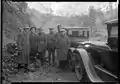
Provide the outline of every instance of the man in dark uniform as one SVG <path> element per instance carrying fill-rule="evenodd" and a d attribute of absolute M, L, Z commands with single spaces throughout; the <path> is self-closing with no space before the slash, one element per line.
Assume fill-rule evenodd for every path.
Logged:
<path fill-rule="evenodd" d="M 55 34 L 53 28 L 51 28 L 49 29 L 50 33 L 48 34 L 47 41 L 47 45 L 48 55 L 49 53 L 48 57 L 49 61 L 49 65 L 51 65 L 51 54 L 52 56 L 52 62 L 54 66 L 55 62 L 55 45 L 56 47 L 55 42 L 56 44 Z"/>
<path fill-rule="evenodd" d="M 37 48 L 37 42 L 38 36 L 36 32 L 36 27 L 32 27 L 31 29 L 30 27 L 30 51 L 31 61 L 33 62 L 34 61 L 34 57 L 35 57 L 38 51 Z"/>
<path fill-rule="evenodd" d="M 38 50 L 38 54 L 39 52 L 38 60 L 39 58 L 42 64 L 43 65 L 45 61 L 45 52 L 47 44 L 47 40 L 45 34 L 43 33 L 41 27 L 38 31 L 38 38 L 37 36 L 38 40 L 37 44 Z"/>

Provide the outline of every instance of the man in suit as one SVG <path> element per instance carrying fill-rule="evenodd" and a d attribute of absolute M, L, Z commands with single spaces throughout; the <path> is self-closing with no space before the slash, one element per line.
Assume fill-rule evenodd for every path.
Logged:
<path fill-rule="evenodd" d="M 38 40 L 38 36 L 36 32 L 36 27 L 31 27 L 30 30 L 30 40 L 29 38 L 30 42 L 30 54 L 32 63 L 34 61 L 36 61 L 34 59 L 38 51 L 37 46 Z"/>

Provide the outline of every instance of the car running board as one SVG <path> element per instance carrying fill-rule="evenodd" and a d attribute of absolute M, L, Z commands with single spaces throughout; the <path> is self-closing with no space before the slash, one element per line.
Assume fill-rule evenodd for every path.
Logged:
<path fill-rule="evenodd" d="M 103 72 L 117 79 L 118 77 L 110 72 L 99 65 L 97 65 L 93 66 L 97 69 L 98 69 Z"/>

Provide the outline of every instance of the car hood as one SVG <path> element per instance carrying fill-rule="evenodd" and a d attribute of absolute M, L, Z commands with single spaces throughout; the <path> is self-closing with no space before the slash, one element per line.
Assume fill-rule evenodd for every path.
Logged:
<path fill-rule="evenodd" d="M 78 42 L 84 44 L 88 43 L 100 46 L 102 46 L 106 45 L 107 42 L 99 41 L 86 41 L 82 42 Z"/>

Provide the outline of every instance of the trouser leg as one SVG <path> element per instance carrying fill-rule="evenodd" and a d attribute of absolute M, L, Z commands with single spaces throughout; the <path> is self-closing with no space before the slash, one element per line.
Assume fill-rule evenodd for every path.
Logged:
<path fill-rule="evenodd" d="M 55 50 L 53 50 L 52 53 L 52 62 L 54 65 L 55 61 Z"/>
<path fill-rule="evenodd" d="M 27 50 L 24 54 L 24 67 L 25 71 L 29 71 L 28 69 L 29 63 L 29 59 L 30 61 L 29 56 L 29 52 Z"/>
<path fill-rule="evenodd" d="M 62 68 L 62 62 L 63 61 L 59 60 L 59 68 Z"/>
<path fill-rule="evenodd" d="M 20 72 L 18 71 L 22 68 L 22 64 L 20 63 L 18 63 L 18 68 L 17 66 L 18 72 Z"/>
<path fill-rule="evenodd" d="M 48 55 L 49 53 L 48 57 L 49 61 L 49 65 L 51 65 L 51 51 L 48 51 Z"/>
<path fill-rule="evenodd" d="M 60 60 L 59 63 L 59 67 L 62 69 L 64 69 L 66 66 L 67 61 L 65 60 Z"/>
<path fill-rule="evenodd" d="M 37 53 L 36 50 L 32 49 L 30 51 L 30 59 L 32 63 L 35 61 L 34 57 L 36 54 Z"/>
<path fill-rule="evenodd" d="M 41 54 L 42 60 L 42 64 L 44 64 L 45 60 L 45 51 L 42 51 Z"/>
<path fill-rule="evenodd" d="M 43 52 L 39 52 L 39 54 L 38 58 L 41 62 L 42 66 L 44 63 L 44 59 L 45 51 L 41 51 Z"/>
<path fill-rule="evenodd" d="M 28 72 L 29 71 L 28 66 L 28 64 L 24 64 L 25 73 L 26 72 Z"/>

